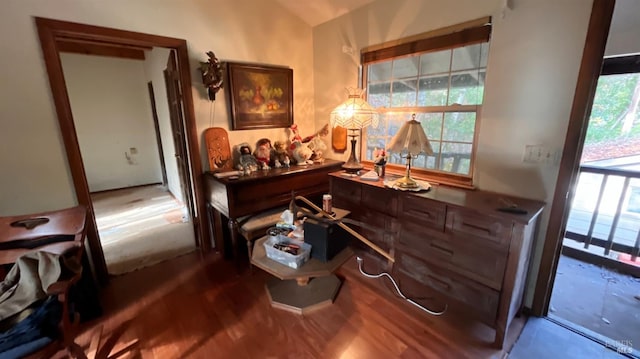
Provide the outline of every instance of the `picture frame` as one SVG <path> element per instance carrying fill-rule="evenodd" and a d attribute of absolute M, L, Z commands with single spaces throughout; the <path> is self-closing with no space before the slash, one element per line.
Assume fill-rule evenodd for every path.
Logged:
<path fill-rule="evenodd" d="M 227 64 L 229 101 L 232 130 L 243 130 L 273 128 L 285 128 L 293 125 L 293 70 L 285 67 L 228 62 Z"/>

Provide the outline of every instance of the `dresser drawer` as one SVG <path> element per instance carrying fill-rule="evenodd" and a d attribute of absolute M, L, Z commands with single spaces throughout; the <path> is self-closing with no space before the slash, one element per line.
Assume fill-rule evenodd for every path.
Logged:
<path fill-rule="evenodd" d="M 370 210 L 360 212 L 358 216 L 354 219 L 361 222 L 367 226 L 365 227 L 360 227 L 359 233 L 386 251 L 390 251 L 394 246 L 399 229 L 398 221 L 395 218 L 379 212 Z"/>
<path fill-rule="evenodd" d="M 366 207 L 394 217 L 397 215 L 397 207 L 398 197 L 397 192 L 386 188 L 380 188 L 367 185 L 362 186 L 362 192 L 361 201 L 362 205 Z"/>
<path fill-rule="evenodd" d="M 471 211 L 466 210 L 449 206 L 447 209 L 446 222 L 446 232 L 469 239 L 471 241 L 478 239 L 487 243 L 492 243 L 504 250 L 508 249 L 512 231 L 512 222 L 508 220 L 500 220 Z"/>
<path fill-rule="evenodd" d="M 428 262 L 457 273 L 471 279 L 475 280 L 496 290 L 501 290 L 507 258 L 507 253 L 490 246 L 477 245 L 462 238 L 423 228 L 417 224 L 402 222 L 398 238 L 396 252 L 409 254 Z"/>
<path fill-rule="evenodd" d="M 344 208 L 350 203 L 360 205 L 361 197 L 361 185 L 355 182 L 338 179 L 332 177 L 330 184 L 330 189 L 332 196 L 334 206 Z"/>
<path fill-rule="evenodd" d="M 461 304 L 468 308 L 481 319 L 489 324 L 493 324 L 496 318 L 499 301 L 499 292 L 458 275 L 447 270 L 427 263 L 410 255 L 399 253 L 396 257 L 396 262 L 394 266 L 394 271 L 404 294 L 411 299 L 429 297 L 434 295 L 440 298 L 447 304 Z"/>
<path fill-rule="evenodd" d="M 399 196 L 399 217 L 402 222 L 410 221 L 440 231 L 444 231 L 445 222 L 446 206 L 444 203 L 439 202 L 408 194 L 403 194 Z"/>

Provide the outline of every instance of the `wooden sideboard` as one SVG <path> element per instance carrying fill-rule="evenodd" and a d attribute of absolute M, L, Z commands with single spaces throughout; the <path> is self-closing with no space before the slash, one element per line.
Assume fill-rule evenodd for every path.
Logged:
<path fill-rule="evenodd" d="M 328 173 L 339 170 L 344 162 L 327 159 L 324 163 L 286 168 L 274 168 L 267 171 L 260 170 L 235 179 L 229 178 L 216 178 L 213 172 L 206 172 L 204 176 L 205 194 L 208 206 L 209 215 L 213 217 L 213 228 L 209 230 L 214 235 L 216 247 L 224 254 L 228 255 L 232 253 L 236 256 L 238 229 L 238 218 L 245 216 L 259 213 L 266 210 L 286 205 L 292 200 L 292 193 L 312 198 L 329 192 L 329 180 Z M 225 249 L 222 222 L 222 215 L 228 219 L 229 235 L 232 248 L 231 253 L 225 253 Z"/>
<path fill-rule="evenodd" d="M 395 264 L 372 252 L 367 257 L 367 262 L 373 260 L 378 269 L 392 272 L 404 294 L 426 306 L 447 305 L 450 310 L 463 310 L 496 330 L 495 343 L 501 349 L 511 320 L 521 309 L 534 236 L 539 216 L 544 206 L 542 202 L 478 190 L 468 190 L 436 185 L 426 192 L 406 192 L 385 188 L 382 181 L 364 181 L 356 177 L 344 177 L 339 173 L 331 173 L 331 189 L 334 205 L 352 211 L 351 218 L 366 224 L 359 232 L 394 256 Z M 517 214 L 497 211 L 510 202 L 525 210 L 527 214 Z M 419 298 L 436 298 L 431 300 Z"/>

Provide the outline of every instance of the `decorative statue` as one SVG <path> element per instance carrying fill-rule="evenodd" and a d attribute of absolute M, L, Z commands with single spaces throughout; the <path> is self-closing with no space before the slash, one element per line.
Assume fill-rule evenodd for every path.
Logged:
<path fill-rule="evenodd" d="M 323 163 L 324 161 L 323 153 L 326 151 L 327 147 L 326 143 L 319 137 L 315 137 L 306 145 L 313 153 L 310 159 L 315 163 Z"/>
<path fill-rule="evenodd" d="M 254 152 L 254 155 L 257 161 L 260 168 L 265 170 L 270 168 L 271 157 L 272 149 L 271 142 L 268 138 L 263 138 L 258 140 L 256 144 L 256 148 Z"/>
<path fill-rule="evenodd" d="M 383 166 L 386 165 L 387 159 L 387 157 L 385 149 L 381 149 L 375 148 L 373 152 L 374 162 L 375 165 Z"/>
<path fill-rule="evenodd" d="M 313 149 L 309 147 L 308 143 L 318 136 L 323 137 L 328 134 L 328 123 L 317 132 L 312 135 L 303 138 L 300 136 L 297 124 L 293 124 L 290 128 L 293 135 L 289 149 L 294 160 L 299 164 L 312 164 L 314 156 L 317 157 L 322 157 L 321 153 L 318 155 L 314 154 Z M 318 147 L 318 144 L 313 145 Z"/>
<path fill-rule="evenodd" d="M 286 143 L 283 141 L 275 141 L 274 144 L 274 165 L 276 168 L 280 168 L 281 166 L 285 165 L 285 159 L 289 159 L 288 158 L 286 147 Z"/>
<path fill-rule="evenodd" d="M 297 164 L 301 165 L 308 164 L 312 164 L 313 162 L 311 159 L 313 152 L 307 145 L 299 141 L 292 142 L 292 148 L 291 150 L 293 159 L 295 160 Z"/>
<path fill-rule="evenodd" d="M 385 168 L 387 161 L 387 155 L 385 149 L 379 149 L 376 147 L 373 152 L 374 162 L 374 170 L 378 175 L 380 177 L 385 177 L 385 172 L 386 174 Z"/>
<path fill-rule="evenodd" d="M 214 101 L 216 93 L 223 87 L 223 82 L 222 67 L 220 62 L 213 52 L 211 51 L 206 53 L 209 57 L 208 62 L 200 62 L 200 68 L 202 75 L 202 81 L 208 92 L 208 96 L 211 101 Z"/>

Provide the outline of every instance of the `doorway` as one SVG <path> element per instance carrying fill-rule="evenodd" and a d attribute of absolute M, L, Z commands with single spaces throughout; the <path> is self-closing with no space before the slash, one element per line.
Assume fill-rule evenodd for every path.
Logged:
<path fill-rule="evenodd" d="M 61 48 L 60 56 L 83 162 L 94 210 L 97 227 L 109 275 L 119 275 L 195 250 L 195 243 L 190 204 L 192 200 L 185 179 L 188 174 L 181 172 L 185 149 L 176 147 L 185 142 L 173 133 L 184 133 L 174 129 L 174 120 L 182 120 L 182 115 L 169 117 L 171 103 L 180 103 L 165 85 L 164 76 L 169 61 L 175 67 L 171 50 L 154 48 L 141 50 L 134 57 L 127 53 L 109 52 L 107 45 L 92 45 L 89 49 L 83 43 Z"/>
<path fill-rule="evenodd" d="M 550 304 L 549 317 L 576 330 L 597 338 L 606 345 L 618 348 L 623 353 L 640 349 L 640 257 L 640 208 L 638 204 L 640 184 L 640 67 L 640 54 L 605 58 L 596 91 L 581 159 L 577 187 L 571 205 Z"/>
<path fill-rule="evenodd" d="M 188 153 L 184 159 L 187 163 L 189 190 L 193 196 L 192 216 L 196 243 L 204 252 L 211 248 L 206 231 L 208 226 L 200 176 L 202 172 L 199 154 L 197 133 L 191 88 L 191 81 L 186 40 L 108 28 L 42 18 L 35 18 L 38 31 L 61 132 L 76 193 L 79 204 L 85 205 L 89 211 L 87 227 L 87 248 L 94 273 L 100 284 L 108 283 L 108 274 L 105 260 L 97 229 L 90 191 L 80 149 L 59 54 L 63 42 L 71 42 L 109 45 L 121 52 L 142 47 L 152 48 L 157 47 L 169 49 L 175 51 L 177 68 L 180 80 L 179 85 L 183 101 L 184 131 L 179 137 L 185 142 Z"/>
<path fill-rule="evenodd" d="M 552 317 L 557 308 L 551 305 L 552 290 L 556 281 L 562 281 L 559 277 L 567 273 L 565 264 L 561 255 L 572 202 L 577 199 L 578 184 L 581 165 L 580 160 L 583 153 L 589 119 L 593 109 L 593 102 L 605 55 L 605 50 L 614 13 L 614 7 L 617 13 L 634 13 L 634 10 L 621 9 L 620 5 L 634 5 L 632 1 L 594 0 L 581 64 L 570 116 L 568 129 L 553 200 L 550 206 L 550 220 L 548 225 L 532 307 L 532 313 L 539 316 Z M 613 350 L 626 354 L 631 350 L 628 336 L 610 339 L 596 336 L 584 331 L 576 330 L 569 325 L 565 326 L 586 336 Z M 579 300 L 590 294 L 590 289 L 584 288 L 573 293 L 571 305 L 578 306 Z M 599 273 L 600 278 L 608 280 L 610 275 Z M 589 197 L 596 198 L 599 193 L 590 193 Z M 576 281 L 568 281 L 574 285 Z"/>

